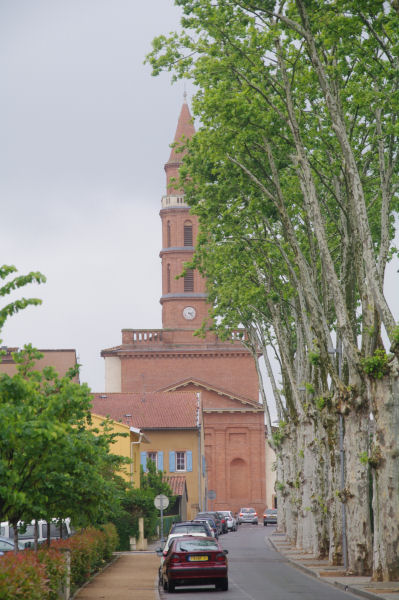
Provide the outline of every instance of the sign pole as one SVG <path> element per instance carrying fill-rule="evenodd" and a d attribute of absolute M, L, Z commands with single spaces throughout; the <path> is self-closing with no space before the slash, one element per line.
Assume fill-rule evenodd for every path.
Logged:
<path fill-rule="evenodd" d="M 161 543 L 162 545 L 164 540 L 163 529 L 163 499 L 161 496 L 160 505 L 160 509 L 161 513 L 160 517 L 161 521 Z"/>
<path fill-rule="evenodd" d="M 163 513 L 164 509 L 167 509 L 169 505 L 169 500 L 167 496 L 163 494 L 160 494 L 155 497 L 154 502 L 155 507 L 159 510 L 160 510 L 160 526 L 161 542 L 162 544 L 164 540 L 163 521 Z"/>

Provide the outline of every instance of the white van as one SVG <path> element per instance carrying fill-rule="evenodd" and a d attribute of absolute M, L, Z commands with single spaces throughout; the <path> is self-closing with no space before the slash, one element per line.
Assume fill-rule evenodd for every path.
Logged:
<path fill-rule="evenodd" d="M 61 534 L 59 520 L 53 519 L 50 523 L 50 539 L 59 539 L 60 537 L 65 538 L 69 537 L 73 532 L 71 528 L 70 519 L 68 518 L 62 521 L 62 537 Z M 20 541 L 26 546 L 34 542 L 35 536 L 35 529 L 34 520 L 31 523 L 26 525 L 21 522 L 18 523 L 19 530 L 23 526 L 24 532 L 20 531 L 18 535 Z M 47 530 L 48 526 L 47 522 L 43 520 L 38 520 L 38 544 L 42 543 L 47 540 Z M 1 536 L 13 539 L 14 535 L 13 527 L 7 522 L 1 522 L 0 531 Z"/>

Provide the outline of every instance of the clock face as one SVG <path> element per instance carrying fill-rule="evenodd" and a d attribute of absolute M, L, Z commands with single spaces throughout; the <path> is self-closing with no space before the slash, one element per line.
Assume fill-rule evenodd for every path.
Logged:
<path fill-rule="evenodd" d="M 190 320 L 194 319 L 196 315 L 196 311 L 193 307 L 189 306 L 183 309 L 183 316 L 186 320 Z"/>

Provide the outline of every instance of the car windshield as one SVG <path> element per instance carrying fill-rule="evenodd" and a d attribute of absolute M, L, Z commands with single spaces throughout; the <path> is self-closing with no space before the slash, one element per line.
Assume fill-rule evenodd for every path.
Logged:
<path fill-rule="evenodd" d="M 202 540 L 197 539 L 193 540 L 184 539 L 177 542 L 175 547 L 176 551 L 181 552 L 191 552 L 212 551 L 219 550 L 218 546 L 214 541 L 204 539 Z"/>
<path fill-rule="evenodd" d="M 255 509 L 251 508 L 242 508 L 242 511 L 240 512 L 247 513 L 252 513 L 256 512 Z"/>
<path fill-rule="evenodd" d="M 186 525 L 178 526 L 177 525 L 173 532 L 189 533 L 193 533 L 198 532 L 198 531 L 207 533 L 207 530 L 205 526 L 199 523 L 197 524 L 199 525 Z"/>

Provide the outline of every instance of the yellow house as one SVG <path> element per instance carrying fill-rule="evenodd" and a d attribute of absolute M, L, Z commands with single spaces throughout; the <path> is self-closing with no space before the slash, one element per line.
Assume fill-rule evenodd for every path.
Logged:
<path fill-rule="evenodd" d="M 148 459 L 153 460 L 159 470 L 163 471 L 168 480 L 178 477 L 178 489 L 187 490 L 187 502 L 182 498 L 181 506 L 185 507 L 181 514 L 182 518 L 193 519 L 198 511 L 205 510 L 206 486 L 206 473 L 204 449 L 204 437 L 201 414 L 202 415 L 200 395 L 193 391 L 189 392 L 162 392 L 94 394 L 93 399 L 93 411 L 99 415 L 108 415 L 115 421 L 120 421 L 127 426 L 132 421 L 150 439 L 145 448 L 141 446 L 139 460 L 145 471 Z"/>
<path fill-rule="evenodd" d="M 125 465 L 120 474 L 124 479 L 128 481 L 136 488 L 140 488 L 140 449 L 142 444 L 149 444 L 148 438 L 140 429 L 124 423 L 116 421 L 111 421 L 112 433 L 126 434 L 124 436 L 116 437 L 114 443 L 111 448 L 112 453 L 130 459 L 130 464 Z M 95 413 L 91 413 L 93 427 L 103 430 L 103 424 L 105 417 Z"/>

